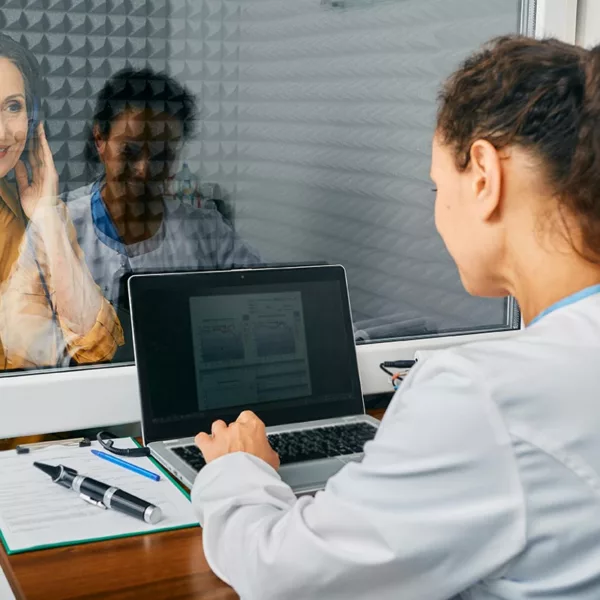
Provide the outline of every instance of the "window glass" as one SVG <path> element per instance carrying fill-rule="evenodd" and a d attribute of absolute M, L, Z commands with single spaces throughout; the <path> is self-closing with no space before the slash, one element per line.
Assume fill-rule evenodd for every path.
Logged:
<path fill-rule="evenodd" d="M 465 293 L 454 265 L 435 230 L 429 164 L 438 88 L 443 80 L 469 52 L 491 37 L 530 28 L 533 2 L 511 0 L 129 0 L 6 0 L 0 9 L 0 251 L 0 372 L 129 362 L 133 359 L 126 282 L 130 273 L 244 267 L 279 264 L 336 263 L 347 268 L 357 343 L 518 327 L 518 310 L 509 299 L 475 299 Z"/>

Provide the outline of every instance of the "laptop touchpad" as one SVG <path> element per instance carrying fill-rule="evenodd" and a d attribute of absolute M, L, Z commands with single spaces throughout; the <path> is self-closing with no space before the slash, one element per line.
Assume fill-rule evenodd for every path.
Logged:
<path fill-rule="evenodd" d="M 342 461 L 334 457 L 333 459 L 287 465 L 280 468 L 279 473 L 282 479 L 293 489 L 316 488 L 324 486 L 328 479 L 340 470 L 345 465 Z"/>

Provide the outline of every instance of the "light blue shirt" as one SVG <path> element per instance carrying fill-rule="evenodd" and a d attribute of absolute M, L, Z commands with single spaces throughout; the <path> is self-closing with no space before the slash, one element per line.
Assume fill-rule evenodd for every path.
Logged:
<path fill-rule="evenodd" d="M 102 198 L 101 191 L 104 180 L 100 179 L 92 183 L 90 202 L 92 219 L 96 230 L 103 234 L 106 243 L 113 249 L 121 254 L 127 254 L 125 246 L 110 215 Z"/>
<path fill-rule="evenodd" d="M 600 293 L 600 285 L 593 285 L 560 300 L 543 311 L 534 318 L 530 324 L 532 325 L 544 318 L 547 315 L 558 310 L 576 303 L 589 297 Z"/>
<path fill-rule="evenodd" d="M 325 492 L 297 499 L 272 468 L 248 454 L 238 453 L 220 458 L 201 470 L 193 489 L 193 502 L 202 526 L 206 558 L 217 575 L 234 586 L 243 600 L 307 599 L 348 600 L 446 600 L 455 596 L 468 600 L 600 600 L 600 294 L 589 295 L 558 307 L 526 329 L 502 339 L 479 342 L 429 354 L 418 362 L 390 405 L 375 440 L 367 444 L 363 462 L 349 464 L 328 482 Z"/>

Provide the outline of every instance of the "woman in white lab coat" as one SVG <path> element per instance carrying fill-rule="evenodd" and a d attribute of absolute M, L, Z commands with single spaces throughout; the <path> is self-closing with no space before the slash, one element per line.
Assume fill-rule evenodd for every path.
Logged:
<path fill-rule="evenodd" d="M 232 585 L 244 600 L 303 599 L 445 600 L 456 595 L 473 600 L 600 599 L 600 50 L 589 51 L 555 41 L 510 37 L 499 39 L 469 58 L 444 86 L 441 96 L 430 174 L 437 187 L 435 214 L 437 228 L 455 261 L 466 289 L 476 296 L 516 296 L 526 327 L 514 336 L 441 351 L 418 363 L 389 407 L 375 440 L 366 446 L 364 461 L 344 467 L 315 498 L 297 499 L 277 475 L 278 459 L 268 444 L 262 423 L 251 413 L 243 413 L 235 424 L 214 423 L 211 436 L 201 433 L 196 440 L 208 463 L 194 485 L 193 502 L 204 530 L 204 545 L 208 562 L 218 576 Z"/>

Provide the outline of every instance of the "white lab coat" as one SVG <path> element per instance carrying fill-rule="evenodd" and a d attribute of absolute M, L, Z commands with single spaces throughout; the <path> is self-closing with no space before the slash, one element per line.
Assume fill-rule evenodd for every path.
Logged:
<path fill-rule="evenodd" d="M 600 295 L 595 295 L 561 308 L 511 338 L 472 344 L 439 352 L 418 363 L 390 405 L 375 440 L 366 445 L 364 461 L 348 465 L 315 497 L 296 498 L 269 465 L 243 452 L 225 456 L 208 465 L 197 477 L 192 497 L 203 531 L 206 558 L 216 574 L 235 588 L 243 600 L 352 599 L 395 600 L 446 600 L 458 594 L 468 600 L 600 600 Z"/>

